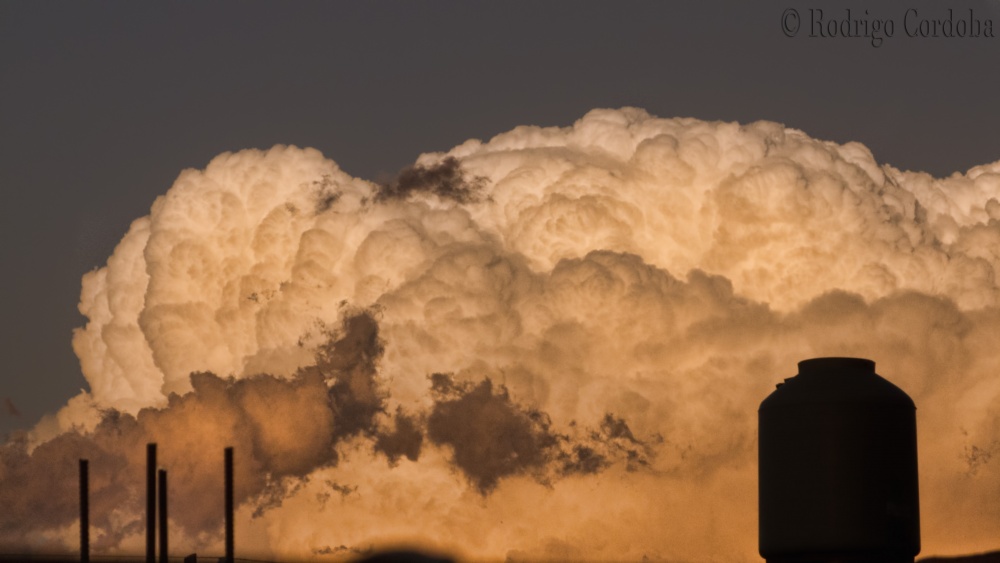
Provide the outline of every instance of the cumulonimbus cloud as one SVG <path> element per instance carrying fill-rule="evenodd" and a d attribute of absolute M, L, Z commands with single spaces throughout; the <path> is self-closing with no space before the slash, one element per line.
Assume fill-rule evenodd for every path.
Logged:
<path fill-rule="evenodd" d="M 34 518 L 0 517 L 0 541 L 14 546 L 73 540 L 74 508 L 70 502 L 76 457 L 92 458 L 94 525 L 104 534 L 100 549 L 127 551 L 141 544 L 142 445 L 151 439 L 162 445 L 164 466 L 180 479 L 171 505 L 176 541 L 200 550 L 219 546 L 219 514 L 198 499 L 219 488 L 218 457 L 224 444 L 237 447 L 241 548 L 258 553 L 322 558 L 400 542 L 416 542 L 473 558 L 756 560 L 756 407 L 803 358 L 828 355 L 867 356 L 917 402 L 925 553 L 994 549 L 1000 491 L 1000 353 L 994 343 L 1000 331 L 1000 161 L 942 179 L 877 163 L 864 145 L 828 143 L 772 122 L 742 124 L 656 118 L 638 109 L 594 110 L 567 128 L 520 127 L 485 142 L 471 140 L 445 153 L 426 154 L 385 186 L 350 177 L 315 150 L 281 147 L 220 155 L 203 170 L 186 170 L 146 216 L 135 221 L 104 267 L 84 276 L 80 309 L 88 320 L 72 342 L 90 387 L 54 417 L 0 451 L 1 498 L 7 506 L 40 506 Z"/>

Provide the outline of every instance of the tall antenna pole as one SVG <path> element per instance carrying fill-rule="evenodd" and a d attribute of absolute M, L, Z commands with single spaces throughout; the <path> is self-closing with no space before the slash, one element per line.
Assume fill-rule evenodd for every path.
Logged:
<path fill-rule="evenodd" d="M 146 563 L 155 563 L 156 511 L 156 443 L 149 443 L 147 446 L 147 526 Z"/>
<path fill-rule="evenodd" d="M 89 563 L 89 481 L 88 460 L 80 458 L 79 463 L 80 512 L 80 559 L 81 563 Z"/>
<path fill-rule="evenodd" d="M 227 447 L 224 451 L 225 481 L 225 548 L 226 552 L 225 559 L 227 563 L 234 563 L 234 535 L 233 514 L 234 510 L 233 495 L 233 447 Z"/>
<path fill-rule="evenodd" d="M 158 472 L 158 492 L 159 514 L 159 531 L 160 537 L 159 539 L 160 563 L 168 563 L 168 541 L 167 518 L 167 474 L 166 470 L 160 469 Z"/>

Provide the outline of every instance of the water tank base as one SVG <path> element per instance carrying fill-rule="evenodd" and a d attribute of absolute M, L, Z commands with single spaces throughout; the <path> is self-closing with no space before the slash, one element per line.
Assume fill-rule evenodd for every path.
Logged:
<path fill-rule="evenodd" d="M 914 563 L 915 559 L 914 557 L 887 555 L 878 555 L 867 554 L 863 555 L 826 555 L 770 557 L 766 558 L 766 563 Z"/>

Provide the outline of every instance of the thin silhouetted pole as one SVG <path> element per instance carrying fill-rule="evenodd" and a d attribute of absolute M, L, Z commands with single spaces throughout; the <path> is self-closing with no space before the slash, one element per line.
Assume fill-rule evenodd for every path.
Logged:
<path fill-rule="evenodd" d="M 234 520 L 233 515 L 234 511 L 233 494 L 233 447 L 227 447 L 224 451 L 225 483 L 225 548 L 226 552 L 225 559 L 226 563 L 233 563 L 234 559 Z"/>
<path fill-rule="evenodd" d="M 156 511 L 156 443 L 149 443 L 147 446 L 147 528 L 146 559 L 147 563 L 155 563 Z"/>
<path fill-rule="evenodd" d="M 168 541 L 167 518 L 167 474 L 166 470 L 160 469 L 158 473 L 158 492 L 159 514 L 159 532 L 160 536 L 159 541 L 160 559 L 160 563 L 168 563 Z"/>
<path fill-rule="evenodd" d="M 84 459 L 79 459 L 79 466 L 80 504 L 80 559 L 81 563 L 89 563 L 89 481 L 88 460 Z"/>

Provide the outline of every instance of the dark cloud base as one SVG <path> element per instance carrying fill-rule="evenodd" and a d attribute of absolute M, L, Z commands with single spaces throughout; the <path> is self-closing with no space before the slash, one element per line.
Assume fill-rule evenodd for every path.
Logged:
<path fill-rule="evenodd" d="M 221 461 L 223 447 L 236 448 L 236 503 L 252 506 L 252 517 L 260 517 L 303 488 L 314 470 L 338 465 L 337 444 L 360 436 L 394 468 L 403 458 L 417 462 L 426 441 L 450 450 L 453 466 L 485 497 L 505 478 L 524 474 L 546 484 L 571 474 L 596 474 L 621 460 L 631 471 L 648 464 L 652 449 L 634 436 L 625 421 L 608 413 L 596 429 L 580 431 L 573 423 L 573 436 L 554 431 L 548 414 L 516 402 L 504 385 L 496 385 L 489 379 L 457 382 L 451 374 L 436 373 L 429 376 L 434 403 L 428 412 L 407 413 L 400 407 L 391 415 L 387 410 L 388 393 L 379 385 L 378 364 L 384 349 L 375 312 L 363 311 L 345 316 L 341 328 L 327 332 L 327 340 L 317 349 L 316 362 L 286 379 L 264 374 L 238 380 L 204 372 L 191 374 L 192 393 L 170 396 L 166 408 L 145 408 L 135 416 L 108 409 L 93 432 L 63 434 L 30 450 L 25 434 L 0 446 L 0 507 L 0 545 L 21 547 L 25 530 L 68 526 L 77 520 L 77 459 L 90 459 L 92 525 L 96 532 L 92 545 L 97 552 L 115 547 L 126 537 L 143 530 L 145 443 L 159 443 L 159 460 L 171 478 L 172 520 L 191 536 L 222 534 L 219 508 L 202 500 L 215 497 L 222 486 Z M 329 481 L 324 500 L 355 493 L 358 487 Z M 130 514 L 123 525 L 113 514 Z"/>

